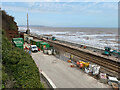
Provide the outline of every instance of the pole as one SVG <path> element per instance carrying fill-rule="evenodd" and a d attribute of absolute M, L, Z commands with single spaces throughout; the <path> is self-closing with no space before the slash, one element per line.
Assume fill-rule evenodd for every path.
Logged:
<path fill-rule="evenodd" d="M 27 15 L 27 30 L 29 30 L 28 18 L 28 12 Z"/>

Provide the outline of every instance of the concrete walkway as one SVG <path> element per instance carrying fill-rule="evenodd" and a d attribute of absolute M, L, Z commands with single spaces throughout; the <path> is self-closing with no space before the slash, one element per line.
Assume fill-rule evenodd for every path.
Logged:
<path fill-rule="evenodd" d="M 92 77 L 91 77 L 85 73 L 80 70 L 75 68 L 71 68 L 70 65 L 70 63 L 63 61 L 51 55 L 46 55 L 41 52 L 37 52 L 39 53 L 32 53 L 32 56 L 39 69 L 40 70 L 44 71 L 46 74 L 53 82 L 56 86 L 58 88 L 111 88 L 108 85 L 101 83 Z"/>

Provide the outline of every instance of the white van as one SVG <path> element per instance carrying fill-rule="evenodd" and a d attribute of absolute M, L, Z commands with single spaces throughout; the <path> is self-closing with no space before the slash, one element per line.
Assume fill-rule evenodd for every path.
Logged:
<path fill-rule="evenodd" d="M 34 52 L 38 52 L 38 47 L 35 45 L 31 45 L 30 48 L 31 51 Z"/>

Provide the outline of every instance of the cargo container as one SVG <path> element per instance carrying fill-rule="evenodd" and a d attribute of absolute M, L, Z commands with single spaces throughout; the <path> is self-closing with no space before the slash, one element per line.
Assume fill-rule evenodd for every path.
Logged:
<path fill-rule="evenodd" d="M 23 43 L 20 41 L 15 41 L 14 44 L 15 46 L 21 49 L 23 49 Z"/>
<path fill-rule="evenodd" d="M 27 41 L 28 34 L 25 34 L 24 32 L 24 41 Z"/>
<path fill-rule="evenodd" d="M 12 42 L 19 41 L 21 41 L 23 44 L 24 42 L 23 38 L 14 38 L 13 37 Z"/>
<path fill-rule="evenodd" d="M 42 42 L 43 44 L 43 41 L 37 40 L 30 40 L 30 44 L 33 45 L 37 45 L 38 48 L 42 48 L 40 46 Z"/>
<path fill-rule="evenodd" d="M 49 44 L 45 42 L 42 42 L 40 45 L 42 51 L 44 48 L 49 48 Z"/>
<path fill-rule="evenodd" d="M 40 44 L 41 45 L 42 42 L 43 44 L 43 41 L 37 41 L 36 44 L 38 48 L 41 48 Z"/>
<path fill-rule="evenodd" d="M 33 40 L 33 37 L 27 37 L 27 43 L 30 43 L 30 40 Z"/>
<path fill-rule="evenodd" d="M 33 40 L 30 40 L 30 44 L 33 45 Z"/>
<path fill-rule="evenodd" d="M 21 49 L 23 49 L 23 45 L 24 41 L 23 38 L 13 38 L 12 41 L 16 48 L 17 47 Z"/>

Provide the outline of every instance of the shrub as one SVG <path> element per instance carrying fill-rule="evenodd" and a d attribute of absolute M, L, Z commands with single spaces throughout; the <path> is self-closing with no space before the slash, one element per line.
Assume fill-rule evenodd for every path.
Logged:
<path fill-rule="evenodd" d="M 12 45 L 5 36 L 3 33 L 2 44 L 2 52 L 3 68 L 3 78 L 2 80 L 5 87 L 5 88 L 9 88 L 11 84 L 13 86 L 10 88 L 43 88 L 43 86 L 40 81 L 40 76 L 39 71 L 34 61 L 30 55 L 24 51 L 16 47 L 12 46 Z M 8 80 L 10 82 L 12 83 L 9 85 L 7 85 Z"/>

